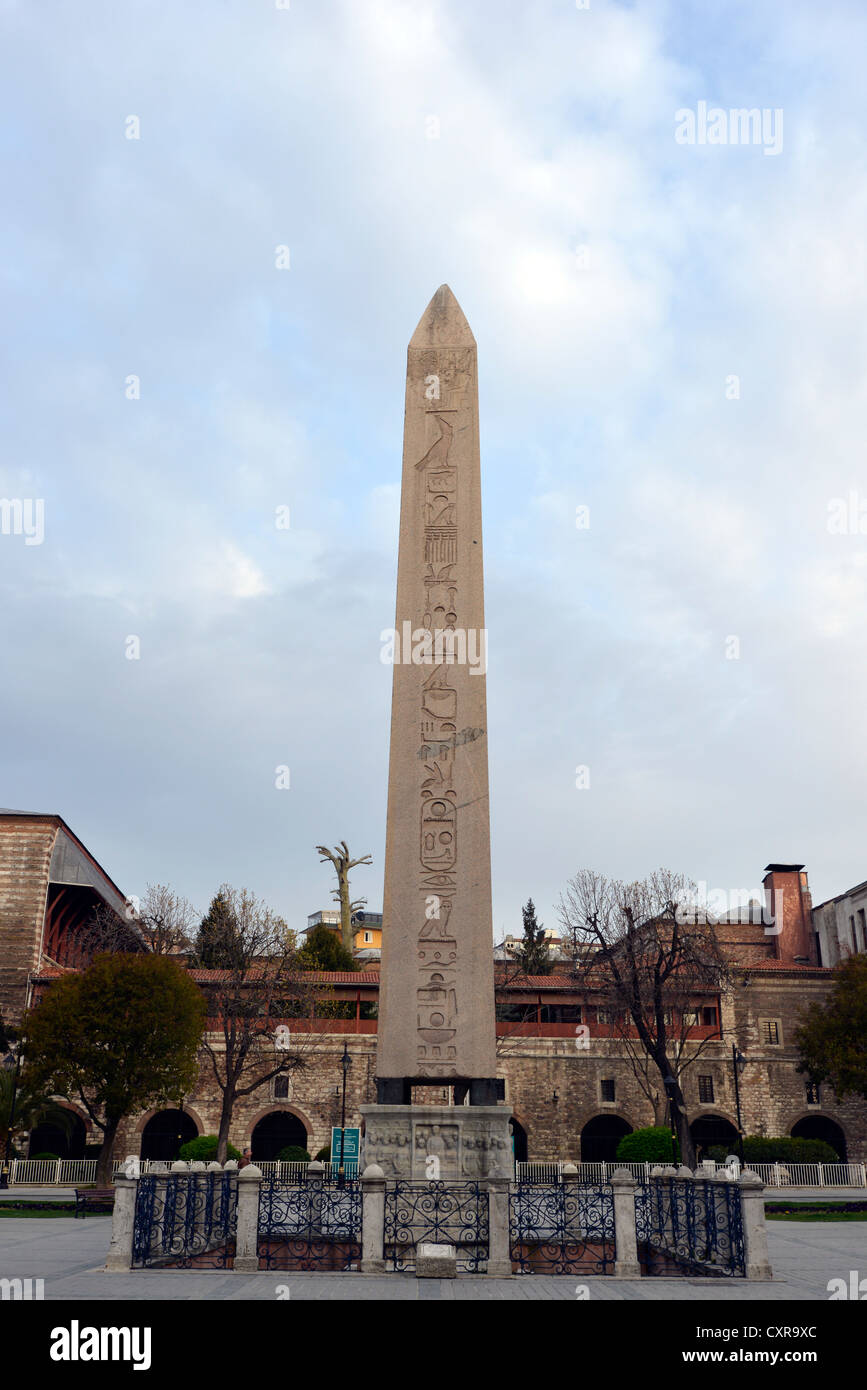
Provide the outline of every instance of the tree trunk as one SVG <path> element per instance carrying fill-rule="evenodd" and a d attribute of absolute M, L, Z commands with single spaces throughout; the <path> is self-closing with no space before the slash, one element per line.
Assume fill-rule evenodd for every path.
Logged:
<path fill-rule="evenodd" d="M 341 923 L 341 934 L 344 946 L 351 954 L 353 945 L 352 939 L 351 916 L 351 909 L 349 892 L 348 869 L 338 869 L 338 877 Z"/>
<path fill-rule="evenodd" d="M 223 1097 L 218 1135 L 216 1161 L 222 1164 L 226 1164 L 229 1135 L 233 1111 L 234 1097 L 233 1091 L 228 1088 L 223 1093 Z"/>
<path fill-rule="evenodd" d="M 113 1154 L 113 1147 L 120 1121 L 117 1119 L 113 1121 L 107 1120 L 103 1132 L 103 1140 L 97 1164 L 96 1181 L 96 1187 L 111 1187 L 113 1182 L 112 1168 Z"/>
<path fill-rule="evenodd" d="M 674 1121 L 681 1154 L 681 1163 L 694 1170 L 696 1166 L 696 1152 L 690 1129 L 687 1110 L 679 1083 L 672 1087 L 672 1103 L 674 1114 Z"/>

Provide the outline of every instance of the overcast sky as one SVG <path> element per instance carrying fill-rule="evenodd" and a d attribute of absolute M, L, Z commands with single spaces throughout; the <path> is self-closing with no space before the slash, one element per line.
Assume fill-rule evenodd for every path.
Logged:
<path fill-rule="evenodd" d="M 374 865 L 355 872 L 353 893 L 381 909 L 391 672 L 380 660 L 380 632 L 393 623 L 406 342 L 437 285 L 449 282 L 472 326 L 479 349 L 495 935 L 520 930 L 520 906 L 531 894 L 546 926 L 565 880 L 584 865 L 631 879 L 663 864 L 728 892 L 755 887 L 768 860 L 806 862 L 816 902 L 866 878 L 867 329 L 864 57 L 867 13 L 859 0 L 575 4 L 567 0 L 222 0 L 2 3 L 2 497 L 44 500 L 44 541 L 1 534 L 3 805 L 59 813 L 128 895 L 165 881 L 203 909 L 222 880 L 253 889 L 296 926 L 329 901 L 332 880 L 313 848 L 343 838 Z M 769 138 L 745 145 L 678 141 L 678 111 L 767 109 Z"/>

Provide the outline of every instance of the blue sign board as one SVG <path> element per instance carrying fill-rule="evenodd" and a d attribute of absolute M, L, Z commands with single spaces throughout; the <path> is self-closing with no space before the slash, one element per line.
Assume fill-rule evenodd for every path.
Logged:
<path fill-rule="evenodd" d="M 360 1129 L 347 1127 L 343 1132 L 339 1127 L 332 1127 L 331 1144 L 331 1162 L 338 1165 L 340 1161 L 341 1133 L 343 1133 L 343 1163 L 358 1163 L 360 1155 Z"/>

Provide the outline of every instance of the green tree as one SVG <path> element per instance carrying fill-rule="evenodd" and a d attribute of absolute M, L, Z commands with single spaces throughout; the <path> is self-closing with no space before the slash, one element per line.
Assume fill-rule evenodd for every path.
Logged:
<path fill-rule="evenodd" d="M 324 971 L 358 971 L 358 966 L 351 952 L 347 951 L 340 936 L 321 922 L 308 933 L 306 943 L 297 956 L 298 965 L 305 969 Z"/>
<path fill-rule="evenodd" d="M 67 974 L 52 983 L 40 1003 L 28 1014 L 24 1027 L 25 1088 L 77 1098 L 103 1135 L 97 1170 L 97 1183 L 110 1184 L 112 1149 L 119 1125 L 126 1116 L 163 1104 L 179 1104 L 198 1079 L 197 1052 L 205 1022 L 205 997 L 183 968 L 164 956 L 121 953 L 99 955 L 85 971 Z"/>
<path fill-rule="evenodd" d="M 200 923 L 195 942 L 195 958 L 198 965 L 207 969 L 235 969 L 244 954 L 243 945 L 239 941 L 237 923 L 231 902 L 231 890 L 224 884 L 212 899 L 208 912 Z"/>
<path fill-rule="evenodd" d="M 527 975 L 535 976 L 551 974 L 552 962 L 549 956 L 542 924 L 537 924 L 534 905 L 531 897 L 522 909 L 523 925 L 523 943 L 516 953 L 516 958 L 523 972 Z"/>
<path fill-rule="evenodd" d="M 794 1035 L 801 1057 L 798 1071 L 808 1074 L 814 1084 L 828 1082 L 839 1099 L 851 1094 L 867 1098 L 867 954 L 858 954 L 842 960 L 833 971 L 831 992 L 824 1002 L 810 1005 Z"/>

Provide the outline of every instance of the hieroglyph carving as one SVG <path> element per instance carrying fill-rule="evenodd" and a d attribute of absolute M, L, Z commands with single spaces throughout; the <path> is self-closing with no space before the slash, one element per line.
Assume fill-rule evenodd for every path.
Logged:
<path fill-rule="evenodd" d="M 430 750 L 419 786 L 419 892 L 427 903 L 436 889 L 434 909 L 425 911 L 418 935 L 418 957 L 421 979 L 417 989 L 417 1075 L 444 1077 L 456 1076 L 457 982 L 457 940 L 449 926 L 453 904 L 458 850 L 457 801 L 454 763 L 458 714 L 458 694 L 447 663 L 437 665 L 421 686 L 419 717 L 420 744 Z M 472 352 L 461 349 L 433 351 L 422 360 L 420 376 L 427 404 L 425 408 L 437 435 L 414 467 L 426 477 L 422 506 L 424 546 L 422 591 L 418 597 L 424 628 L 447 630 L 458 624 L 460 580 L 458 549 L 458 471 L 451 452 L 473 377 Z M 436 382 L 436 396 L 432 401 L 430 381 Z"/>

